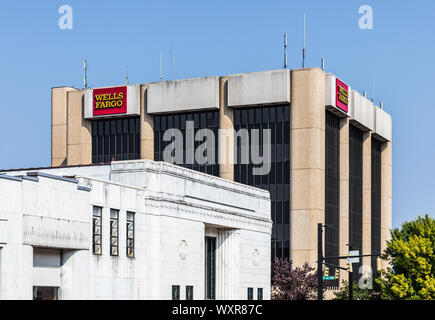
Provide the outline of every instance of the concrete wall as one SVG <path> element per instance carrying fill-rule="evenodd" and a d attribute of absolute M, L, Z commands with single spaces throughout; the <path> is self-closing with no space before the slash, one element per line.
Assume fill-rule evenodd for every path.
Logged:
<path fill-rule="evenodd" d="M 60 87 L 56 88 L 51 88 L 51 103 L 52 107 L 51 118 L 51 162 L 52 166 L 66 165 L 67 149 L 67 93 L 70 91 L 76 91 L 77 89 L 70 87 Z"/>
<path fill-rule="evenodd" d="M 382 109 L 375 107 L 374 134 L 382 140 L 385 141 L 392 141 L 392 121 L 391 116 Z"/>
<path fill-rule="evenodd" d="M 290 102 L 290 70 L 282 70 L 266 71 L 229 75 L 228 78 L 228 106 L 232 107 L 267 104 L 288 103 Z"/>
<path fill-rule="evenodd" d="M 192 111 L 204 109 L 219 109 L 219 78 L 214 76 L 211 77 L 206 77 L 191 79 L 157 82 L 148 84 L 147 97 L 147 110 L 150 114 L 171 112 Z"/>
<path fill-rule="evenodd" d="M 348 117 L 340 119 L 340 170 L 339 174 L 340 178 L 339 213 L 340 220 L 339 221 L 339 255 L 347 255 L 349 251 L 347 244 L 349 243 L 349 131 L 350 123 Z M 340 279 L 346 279 L 348 274 L 345 270 L 340 270 Z M 340 261 L 340 266 L 344 268 L 347 267 L 346 263 L 342 258 Z"/>
<path fill-rule="evenodd" d="M 352 106 L 350 114 L 351 119 L 353 124 L 362 130 L 369 130 L 374 131 L 375 111 L 376 108 L 373 103 L 356 91 L 352 89 L 351 93 L 352 97 Z"/>
<path fill-rule="evenodd" d="M 307 262 L 314 266 L 317 256 L 317 223 L 324 223 L 325 215 L 325 103 L 325 73 L 320 69 L 314 68 L 310 69 L 292 70 L 291 75 L 291 182 L 290 227 L 290 240 L 291 246 L 290 257 L 297 266 Z"/>
<path fill-rule="evenodd" d="M 90 120 L 84 120 L 83 113 L 84 108 L 83 105 L 84 91 L 71 91 L 67 93 L 67 165 L 83 165 L 92 163 L 92 149 L 91 126 Z"/>

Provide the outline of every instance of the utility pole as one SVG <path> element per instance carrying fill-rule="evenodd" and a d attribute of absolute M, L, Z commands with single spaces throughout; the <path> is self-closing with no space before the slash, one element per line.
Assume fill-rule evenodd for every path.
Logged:
<path fill-rule="evenodd" d="M 318 259 L 317 263 L 318 291 L 318 300 L 323 300 L 323 281 L 322 277 L 323 277 L 322 271 L 323 267 L 323 255 L 322 251 L 323 245 L 322 232 L 323 232 L 321 223 L 319 223 L 318 226 Z"/>

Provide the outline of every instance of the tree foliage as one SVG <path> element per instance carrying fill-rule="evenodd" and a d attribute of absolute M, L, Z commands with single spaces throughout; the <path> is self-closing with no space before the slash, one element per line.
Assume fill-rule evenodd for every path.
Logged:
<path fill-rule="evenodd" d="M 315 269 L 311 267 L 306 263 L 301 267 L 293 268 L 292 262 L 285 259 L 276 259 L 272 265 L 272 300 L 311 300 L 317 298 L 317 272 L 314 272 Z"/>
<path fill-rule="evenodd" d="M 371 289 L 364 289 L 359 287 L 358 283 L 355 282 L 353 285 L 353 300 L 378 300 L 380 297 L 380 293 L 375 289 L 377 288 Z M 347 281 L 346 280 L 342 280 L 342 286 L 341 286 L 339 291 L 335 292 L 334 293 L 335 297 L 334 300 L 349 300 L 349 285 Z"/>
<path fill-rule="evenodd" d="M 426 215 L 425 217 L 419 217 L 415 220 L 410 222 L 405 222 L 400 229 L 395 229 L 391 232 L 392 238 L 387 244 L 385 251 L 382 258 L 391 261 L 391 267 L 381 272 L 381 277 L 375 280 L 380 285 L 383 299 L 398 299 L 411 300 L 426 299 L 431 300 L 435 299 L 435 220 Z"/>

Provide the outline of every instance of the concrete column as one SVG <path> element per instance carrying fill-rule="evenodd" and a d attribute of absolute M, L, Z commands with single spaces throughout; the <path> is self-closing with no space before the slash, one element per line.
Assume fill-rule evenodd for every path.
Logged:
<path fill-rule="evenodd" d="M 235 229 L 225 230 L 219 230 L 216 246 L 218 248 L 216 260 L 217 261 L 216 286 L 216 300 L 223 300 L 236 299 L 240 298 L 237 293 L 239 292 L 238 287 L 240 280 L 239 255 L 240 254 L 239 245 L 240 247 L 238 233 Z"/>
<path fill-rule="evenodd" d="M 371 159 L 371 131 L 367 131 L 363 133 L 363 178 L 362 205 L 363 209 L 362 216 L 362 254 L 371 254 Z M 362 265 L 371 266 L 371 257 L 364 257 L 362 260 Z"/>
<path fill-rule="evenodd" d="M 349 118 L 345 117 L 340 120 L 340 173 L 339 171 L 340 180 L 339 213 L 339 255 L 345 255 L 348 253 L 349 233 Z M 347 279 L 347 272 L 340 270 L 340 279 Z M 340 262 L 340 267 L 348 267 L 342 258 Z"/>
<path fill-rule="evenodd" d="M 70 87 L 61 87 L 57 88 L 52 88 L 51 91 L 51 166 L 57 166 L 66 165 L 67 149 L 67 93 L 70 91 L 77 91 L 77 89 Z"/>
<path fill-rule="evenodd" d="M 381 179 L 381 252 L 385 249 L 386 245 L 386 241 L 390 240 L 391 238 L 390 232 L 392 227 L 392 142 L 386 142 L 382 144 L 381 159 L 381 169 L 382 174 Z M 384 269 L 388 266 L 388 262 L 382 261 L 382 268 Z"/>
<path fill-rule="evenodd" d="M 92 163 L 92 146 L 91 125 L 91 121 L 83 119 L 83 101 L 84 91 L 71 91 L 67 93 L 67 165 L 84 165 Z"/>
<path fill-rule="evenodd" d="M 61 275 L 60 298 L 62 300 L 72 300 L 89 299 L 89 294 L 89 254 L 89 250 L 64 250 L 62 257 Z"/>
<path fill-rule="evenodd" d="M 154 160 L 154 116 L 147 114 L 147 85 L 141 85 L 140 88 L 141 117 L 140 126 L 141 133 L 140 149 L 141 147 L 140 158 L 143 159 Z"/>
<path fill-rule="evenodd" d="M 233 110 L 227 106 L 228 86 L 228 77 L 221 77 L 219 80 L 219 101 L 220 123 L 219 141 L 218 152 L 220 177 L 234 182 L 234 133 L 233 114 Z"/>
<path fill-rule="evenodd" d="M 325 74 L 321 69 L 311 68 L 291 71 L 291 185 L 292 191 L 290 209 L 290 237 L 291 245 L 290 256 L 295 265 L 299 266 L 306 262 L 314 266 L 317 259 L 317 223 L 324 223 L 325 215 Z"/>

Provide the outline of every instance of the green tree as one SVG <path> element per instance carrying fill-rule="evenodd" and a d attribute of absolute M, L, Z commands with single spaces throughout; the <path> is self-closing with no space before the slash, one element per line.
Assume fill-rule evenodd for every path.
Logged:
<path fill-rule="evenodd" d="M 378 291 L 376 289 L 378 288 L 370 289 L 361 289 L 356 281 L 353 285 L 353 300 L 375 300 L 380 299 L 379 295 L 380 295 Z M 342 280 L 342 286 L 341 286 L 339 291 L 335 292 L 334 293 L 335 297 L 334 300 L 349 300 L 349 285 L 347 281 L 346 280 Z"/>
<path fill-rule="evenodd" d="M 420 300 L 418 299 L 435 300 L 435 220 L 426 215 L 425 217 L 419 217 L 413 221 L 403 223 L 400 229 L 394 229 L 391 233 L 392 239 L 388 242 L 382 258 L 390 261 L 391 265 L 387 270 L 382 270 L 381 277 L 375 280 L 380 286 L 382 294 L 382 298 L 387 299 Z"/>

